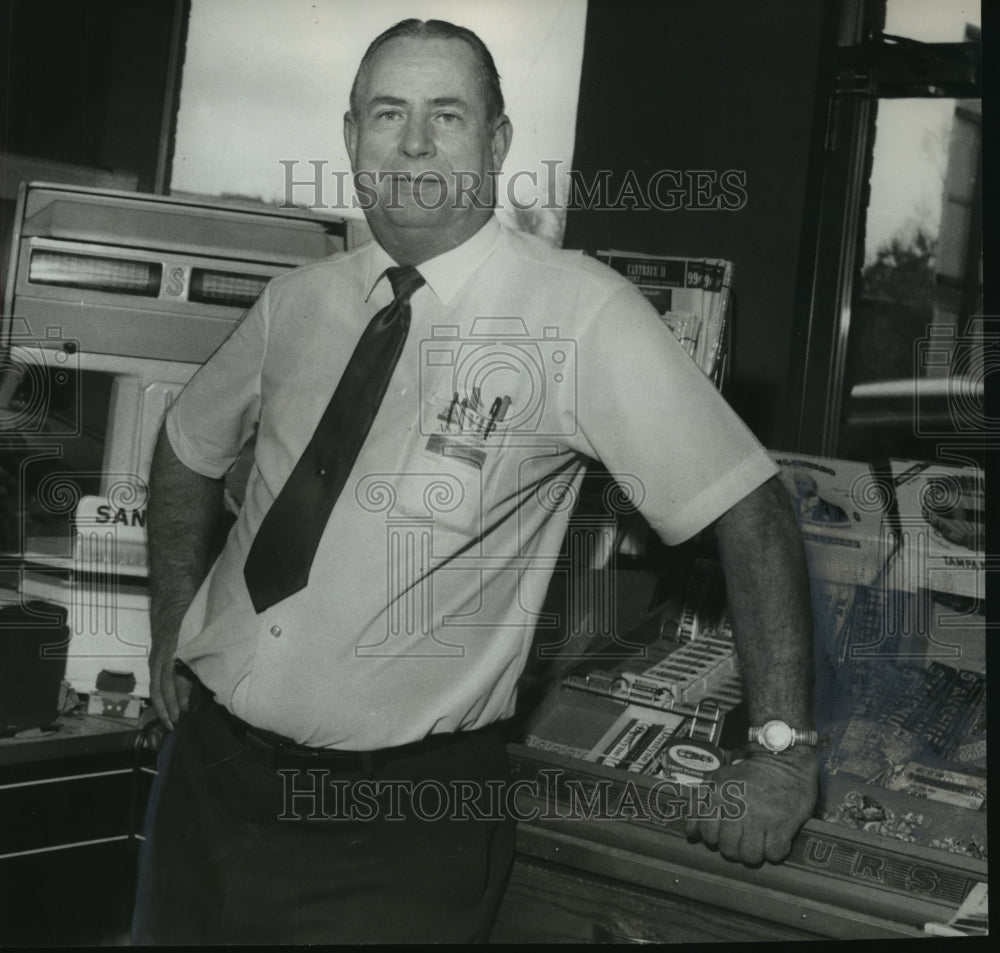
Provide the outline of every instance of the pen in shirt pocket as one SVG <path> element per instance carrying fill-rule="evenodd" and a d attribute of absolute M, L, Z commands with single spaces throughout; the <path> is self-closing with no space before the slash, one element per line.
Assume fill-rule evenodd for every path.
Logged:
<path fill-rule="evenodd" d="M 483 409 L 479 396 L 478 389 L 474 389 L 473 397 L 459 399 L 459 392 L 454 392 L 445 411 L 438 413 L 437 420 L 441 422 L 440 430 L 445 433 L 451 433 L 484 441 L 497 429 L 497 424 L 505 419 L 511 400 L 509 396 L 497 397 L 493 400 L 488 413 Z"/>
<path fill-rule="evenodd" d="M 497 397 L 492 404 L 488 422 L 484 430 L 483 437 L 484 441 L 496 428 L 497 420 L 501 421 L 505 419 L 507 408 L 509 407 L 511 400 L 509 396 L 504 396 L 503 398 Z"/>
<path fill-rule="evenodd" d="M 454 394 L 449 406 L 445 420 L 444 429 L 446 431 L 450 431 L 452 421 L 458 401 L 458 394 L 457 390 Z"/>

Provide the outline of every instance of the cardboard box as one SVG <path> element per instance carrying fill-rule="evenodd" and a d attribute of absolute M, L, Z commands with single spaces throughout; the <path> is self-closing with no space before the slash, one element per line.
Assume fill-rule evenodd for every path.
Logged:
<path fill-rule="evenodd" d="M 883 517 L 891 504 L 891 494 L 884 482 L 879 481 L 868 464 L 772 450 L 771 456 L 782 468 L 780 477 L 789 494 L 805 545 L 810 577 L 815 580 L 872 586 L 883 574 L 892 552 L 892 541 L 883 536 Z"/>
<path fill-rule="evenodd" d="M 985 600 L 985 483 L 983 471 L 975 468 L 961 468 L 893 460 L 891 464 L 897 507 L 892 516 L 901 544 L 895 563 L 893 575 L 910 590 L 921 588 L 964 596 L 978 600 Z"/>
<path fill-rule="evenodd" d="M 854 584 L 908 592 L 927 590 L 981 600 L 985 598 L 985 488 L 983 471 L 972 467 L 962 468 L 905 460 L 889 460 L 881 473 L 868 464 L 772 450 L 771 456 L 782 468 L 781 479 L 789 493 L 805 546 L 810 576 L 815 581 Z"/>

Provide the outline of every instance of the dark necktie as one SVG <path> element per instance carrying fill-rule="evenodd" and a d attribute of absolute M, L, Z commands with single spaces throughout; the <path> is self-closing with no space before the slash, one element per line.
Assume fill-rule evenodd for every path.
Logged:
<path fill-rule="evenodd" d="M 263 519 L 252 544 L 243 570 L 253 607 L 259 613 L 305 587 L 315 552 L 335 503 L 344 486 L 373 423 L 406 340 L 411 316 L 409 298 L 425 281 L 412 266 L 387 268 L 386 274 L 393 287 L 394 300 L 374 316 L 364 332 L 307 447 Z"/>

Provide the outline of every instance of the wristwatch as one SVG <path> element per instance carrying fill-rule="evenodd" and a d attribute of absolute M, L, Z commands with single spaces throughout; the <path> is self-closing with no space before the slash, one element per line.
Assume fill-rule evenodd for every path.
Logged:
<path fill-rule="evenodd" d="M 780 753 L 796 745 L 816 746 L 818 739 L 817 732 L 813 730 L 794 729 L 782 720 L 776 719 L 768 722 L 762 726 L 749 728 L 748 735 L 748 740 L 758 744 L 771 753 Z"/>

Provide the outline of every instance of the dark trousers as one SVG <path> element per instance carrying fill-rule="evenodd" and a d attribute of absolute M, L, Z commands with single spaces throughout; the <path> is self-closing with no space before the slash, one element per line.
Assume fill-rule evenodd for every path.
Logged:
<path fill-rule="evenodd" d="M 500 731 L 490 729 L 461 736 L 455 742 L 365 771 L 340 770 L 323 760 L 288 759 L 261 750 L 239 732 L 207 692 L 196 685 L 189 710 L 163 744 L 147 814 L 132 935 L 133 944 L 253 944 L 486 941 L 501 899 L 514 853 L 514 823 L 502 809 L 510 771 Z"/>

